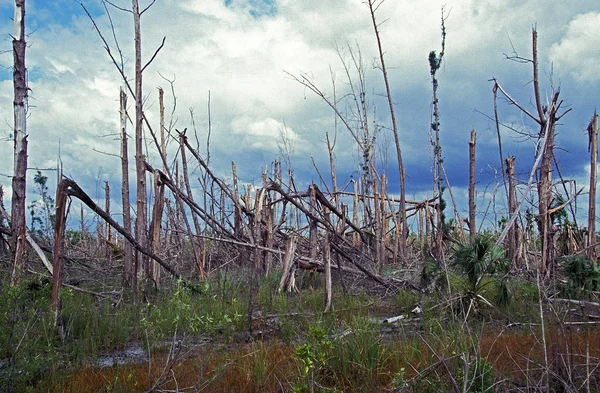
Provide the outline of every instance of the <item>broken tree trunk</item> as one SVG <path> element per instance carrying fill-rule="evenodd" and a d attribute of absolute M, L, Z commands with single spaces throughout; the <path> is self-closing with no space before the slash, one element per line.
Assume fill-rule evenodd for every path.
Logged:
<path fill-rule="evenodd" d="M 59 189 L 63 190 L 68 196 L 73 196 L 77 198 L 91 209 L 95 213 L 107 223 L 113 227 L 116 231 L 126 238 L 137 251 L 156 261 L 167 271 L 177 279 L 181 279 L 181 276 L 174 268 L 151 251 L 144 247 L 128 232 L 115 221 L 88 196 L 79 186 L 75 181 L 64 177 L 59 184 Z M 60 188 L 61 184 L 62 184 L 64 188 Z"/>
<path fill-rule="evenodd" d="M 382 48 L 381 40 L 379 32 L 379 24 L 376 23 L 375 13 L 379 5 L 375 5 L 373 0 L 368 0 L 369 9 L 378 47 L 379 58 L 381 65 L 381 70 L 386 88 L 386 92 L 392 124 L 392 129 L 395 143 L 400 181 L 400 211 L 402 218 L 402 227 L 400 235 L 400 255 L 403 260 L 407 253 L 406 242 L 408 235 L 408 228 L 406 212 L 406 194 L 405 185 L 406 175 L 403 163 L 401 149 L 399 139 L 399 134 L 396 120 L 394 106 L 384 58 L 384 52 Z"/>
<path fill-rule="evenodd" d="M 146 248 L 148 244 L 147 239 L 147 202 L 146 179 L 145 158 L 143 150 L 143 122 L 144 120 L 143 107 L 142 74 L 141 51 L 141 32 L 140 19 L 141 15 L 138 0 L 132 0 L 132 12 L 134 20 L 135 62 L 135 105 L 136 109 L 135 124 L 135 146 L 136 168 L 136 180 L 137 184 L 136 193 L 136 215 L 135 228 L 136 238 L 142 248 Z M 148 259 L 141 253 L 136 253 L 136 273 L 138 277 L 145 265 L 149 263 Z M 147 280 L 151 280 L 151 277 L 146 277 Z M 135 291 L 139 290 L 139 282 L 138 287 Z"/>
<path fill-rule="evenodd" d="M 153 253 L 157 254 L 160 247 L 160 232 L 164 206 L 164 185 L 161 180 L 159 173 L 155 173 L 154 178 L 154 193 L 155 197 L 152 214 L 152 219 L 150 224 L 151 246 Z M 152 279 L 156 287 L 160 287 L 160 265 L 154 260 L 152 264 L 148 263 L 149 270 L 147 273 Z"/>
<path fill-rule="evenodd" d="M 294 234 L 288 237 L 286 243 L 285 252 L 283 260 L 282 275 L 278 289 L 278 293 L 280 293 L 284 290 L 288 292 L 297 291 L 295 283 L 295 278 L 294 273 L 295 271 L 294 256 L 296 245 L 298 239 Z"/>
<path fill-rule="evenodd" d="M 516 209 L 517 208 L 515 174 L 514 166 L 515 158 L 516 157 L 512 156 L 505 159 L 508 182 L 508 207 L 509 217 L 512 217 L 517 214 Z M 506 224 L 511 226 L 508 230 L 508 237 L 507 256 L 512 262 L 514 267 L 518 267 L 519 261 L 519 255 L 518 250 L 519 244 L 518 239 L 519 237 L 518 232 L 517 221 L 515 220 L 508 224 Z"/>
<path fill-rule="evenodd" d="M 324 236 L 322 245 L 325 273 L 324 298 L 325 296 L 325 307 L 324 312 L 329 312 L 332 307 L 332 287 L 331 264 L 331 252 L 330 250 L 331 236 Z M 329 213 L 327 208 L 324 208 L 324 215 L 326 220 L 329 221 Z"/>
<path fill-rule="evenodd" d="M 61 181 L 57 188 L 56 213 L 54 227 L 54 245 L 53 258 L 52 281 L 52 286 L 51 303 L 50 308 L 54 315 L 54 325 L 57 329 L 60 337 L 64 340 L 64 334 L 61 314 L 61 308 L 60 289 L 62 285 L 62 255 L 64 247 L 64 235 L 67 211 L 67 202 L 69 182 L 65 181 Z"/>
<path fill-rule="evenodd" d="M 14 11 L 14 20 L 13 53 L 14 60 L 13 75 L 14 99 L 14 165 L 12 182 L 11 219 L 11 247 L 13 254 L 13 267 L 11 277 L 11 285 L 17 285 L 25 263 L 26 239 L 26 187 L 27 153 L 26 115 L 27 111 L 27 72 L 25 62 L 26 45 L 25 36 L 25 0 L 15 0 Z"/>
<path fill-rule="evenodd" d="M 596 212 L 596 177 L 598 148 L 598 116 L 595 112 L 593 118 L 588 127 L 590 159 L 590 173 L 589 196 L 588 227 L 588 246 L 587 255 L 590 263 L 597 263 L 596 247 L 591 245 L 596 244 L 596 232 L 595 228 Z"/>
<path fill-rule="evenodd" d="M 120 95 L 120 112 L 121 162 L 122 190 L 121 195 L 123 211 L 123 226 L 125 231 L 131 232 L 131 211 L 130 200 L 129 177 L 128 142 L 127 127 L 127 122 L 128 118 L 127 109 L 127 95 L 121 86 Z M 134 269 L 133 253 L 130 243 L 126 241 L 124 243 L 124 250 L 123 283 L 125 288 L 136 288 L 137 284 L 137 275 Z"/>
<path fill-rule="evenodd" d="M 182 167 L 185 187 L 188 198 L 193 201 L 193 195 L 191 185 L 189 179 L 185 145 L 185 141 L 187 138 L 185 134 L 186 130 L 179 132 L 179 137 Z M 203 249 L 193 236 L 189 238 L 196 265 L 198 268 L 200 277 L 204 279 L 204 267 L 202 263 Z M 198 220 L 198 216 L 192 209 L 191 214 L 196 234 L 200 234 L 201 232 L 200 224 Z"/>
<path fill-rule="evenodd" d="M 469 144 L 469 158 L 470 166 L 469 175 L 470 173 L 469 182 L 469 224 L 470 238 L 474 239 L 476 235 L 476 225 L 475 218 L 476 214 L 475 185 L 475 170 L 476 136 L 476 131 L 472 129 Z"/>

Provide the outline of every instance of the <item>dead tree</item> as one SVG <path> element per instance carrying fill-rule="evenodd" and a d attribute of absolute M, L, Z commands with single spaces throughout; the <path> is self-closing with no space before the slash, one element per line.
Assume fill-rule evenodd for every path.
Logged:
<path fill-rule="evenodd" d="M 128 146 L 127 123 L 128 118 L 127 109 L 127 95 L 121 87 L 120 96 L 120 110 L 121 164 L 122 186 L 121 194 L 122 198 L 123 214 L 123 227 L 127 232 L 131 232 L 130 190 L 129 189 L 129 169 Z M 135 274 L 133 256 L 131 245 L 127 242 L 124 242 L 124 258 L 123 283 L 126 288 L 135 288 L 137 285 L 137 275 Z"/>
<path fill-rule="evenodd" d="M 514 162 L 516 157 L 512 156 L 506 158 L 506 175 L 508 179 L 508 208 L 509 218 L 518 214 L 517 209 L 515 174 Z M 519 238 L 517 222 L 513 220 L 508 229 L 507 256 L 512 262 L 514 267 L 518 267 L 519 262 L 518 257 Z"/>
<path fill-rule="evenodd" d="M 428 58 L 429 60 L 432 89 L 433 118 L 431 124 L 430 138 L 433 148 L 433 186 L 434 196 L 439 194 L 439 203 L 436 204 L 437 220 L 436 224 L 437 228 L 435 239 L 435 257 L 443 260 L 443 245 L 444 219 L 443 212 L 444 208 L 442 195 L 443 191 L 442 180 L 442 156 L 440 140 L 440 123 L 438 101 L 438 90 L 439 84 L 436 75 L 441 66 L 445 51 L 445 40 L 446 34 L 445 30 L 443 10 L 442 11 L 442 38 L 441 49 L 439 55 L 434 51 L 431 51 Z"/>
<path fill-rule="evenodd" d="M 28 86 L 27 85 L 27 72 L 25 62 L 26 45 L 25 36 L 25 0 L 15 0 L 14 11 L 14 34 L 12 43 L 14 60 L 13 75 L 14 99 L 14 169 L 12 181 L 11 220 L 11 247 L 13 254 L 13 266 L 11 278 L 11 285 L 17 285 L 25 262 L 26 240 L 26 223 L 25 218 L 27 155 L 27 140 L 26 125 Z"/>
<path fill-rule="evenodd" d="M 590 263 L 596 263 L 597 257 L 595 248 L 596 238 L 595 222 L 596 218 L 596 177 L 598 148 L 598 116 L 595 112 L 593 118 L 588 127 L 589 140 L 590 162 L 590 173 L 589 196 L 588 227 L 588 248 L 587 255 Z"/>
<path fill-rule="evenodd" d="M 552 224 L 551 213 L 551 206 L 553 198 L 552 169 L 552 164 L 554 156 L 554 141 L 556 124 L 570 109 L 559 115 L 558 112 L 562 103 L 559 99 L 560 90 L 554 91 L 548 104 L 543 105 L 539 86 L 537 40 L 537 32 L 534 27 L 532 34 L 532 60 L 516 56 L 511 59 L 532 64 L 534 96 L 537 116 L 530 112 L 510 96 L 495 79 L 494 89 L 499 89 L 505 97 L 522 112 L 538 124 L 540 128 L 536 154 L 536 159 L 532 173 L 539 166 L 537 170 L 538 209 L 537 224 L 542 246 L 542 252 L 540 264 L 540 271 L 545 277 L 550 273 L 554 265 L 554 250 L 552 238 L 555 232 Z M 512 225 L 517 216 L 512 216 L 507 225 Z M 503 240 L 505 235 L 504 230 L 498 241 Z"/>
<path fill-rule="evenodd" d="M 145 158 L 143 150 L 144 146 L 143 141 L 144 136 L 143 125 L 143 104 L 141 48 L 142 48 L 140 19 L 141 17 L 138 0 L 132 0 L 132 12 L 134 20 L 135 62 L 135 146 L 136 168 L 136 211 L 135 230 L 136 238 L 142 247 L 146 247 L 148 243 L 147 228 L 147 200 Z M 148 261 L 141 253 L 136 253 L 136 273 L 138 277 L 141 271 Z M 145 278 L 149 280 L 150 276 Z"/>
<path fill-rule="evenodd" d="M 382 75 L 384 80 L 391 119 L 398 163 L 398 167 L 400 179 L 400 210 L 402 218 L 402 227 L 400 235 L 400 254 L 403 259 L 406 255 L 406 240 L 408 236 L 408 229 L 406 213 L 406 194 L 405 185 L 406 175 L 403 163 L 399 139 L 399 135 L 389 81 L 386 67 L 384 59 L 384 54 L 379 33 L 379 25 L 376 20 L 375 13 L 383 1 L 379 1 L 376 5 L 376 0 L 368 0 L 369 9 L 377 43 Z"/>
<path fill-rule="evenodd" d="M 67 203 L 69 182 L 65 181 L 61 181 L 57 186 L 56 213 L 54 228 L 54 245 L 53 256 L 52 279 L 51 309 L 54 315 L 54 325 L 57 329 L 61 339 L 64 339 L 64 334 L 61 315 L 61 308 L 60 289 L 62 285 L 62 256 L 64 248 L 64 235 L 67 212 Z"/>
<path fill-rule="evenodd" d="M 476 212 L 475 189 L 475 164 L 476 142 L 476 131 L 472 129 L 469 144 L 469 157 L 470 166 L 469 175 L 470 173 L 469 182 L 469 226 L 470 236 L 472 240 L 476 235 L 476 225 L 475 218 Z"/>

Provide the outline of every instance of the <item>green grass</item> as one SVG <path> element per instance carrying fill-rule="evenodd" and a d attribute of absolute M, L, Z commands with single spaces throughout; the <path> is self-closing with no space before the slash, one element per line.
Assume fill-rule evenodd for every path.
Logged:
<path fill-rule="evenodd" d="M 271 330 L 268 341 L 245 344 L 233 340 L 238 332 L 247 330 L 248 287 L 244 284 L 247 276 L 242 271 L 216 276 L 191 288 L 181 283 L 150 293 L 149 303 L 135 304 L 123 302 L 114 308 L 111 299 L 97 300 L 93 296 L 68 289 L 62 291 L 63 314 L 66 337 L 64 342 L 60 341 L 53 327 L 53 318 L 49 310 L 50 287 L 48 280 L 32 280 L 16 290 L 8 287 L 5 280 L 0 283 L 0 324 L 10 329 L 0 329 L 0 359 L 13 359 L 16 371 L 11 383 L 18 387 L 39 383 L 32 391 L 42 391 L 44 383 L 68 384 L 71 373 L 64 365 L 85 370 L 84 362 L 97 355 L 119 349 L 134 342 L 150 343 L 154 354 L 161 354 L 156 348 L 174 336 L 209 336 L 224 347 L 209 348 L 187 369 L 205 372 L 207 358 L 214 359 L 213 376 L 220 386 L 227 386 L 233 379 L 241 391 L 278 391 L 277 380 L 287 381 L 286 389 L 353 392 L 386 390 L 395 386 L 405 386 L 412 392 L 451 391 L 451 377 L 461 384 L 465 373 L 463 359 L 454 358 L 448 362 L 449 372 L 439 367 L 425 378 L 410 381 L 418 372 L 439 361 L 437 356 L 450 357 L 462 353 L 469 362 L 467 375 L 473 382 L 473 392 L 483 390 L 505 376 L 497 370 L 499 356 L 505 359 L 501 366 L 512 361 L 502 350 L 485 360 L 489 349 L 483 350 L 482 339 L 497 334 L 506 321 L 530 322 L 538 319 L 537 287 L 526 279 L 512 278 L 509 282 L 514 301 L 508 308 L 482 307 L 477 316 L 464 321 L 447 301 L 447 290 L 436 291 L 428 295 L 402 290 L 385 297 L 356 293 L 344 297 L 342 289 L 334 286 L 333 312 L 324 313 L 323 289 L 309 289 L 306 281 L 299 293 L 277 293 L 279 278 L 277 272 L 260 278 L 255 310 L 261 310 L 263 317 L 255 319 L 255 330 Z M 104 384 L 102 391 L 134 391 L 131 379 L 145 371 L 141 370 L 97 375 L 102 371 L 86 370 Z M 411 323 L 391 330 L 376 321 L 388 313 L 409 311 L 417 302 L 422 304 L 424 312 L 417 316 L 408 315 Z M 451 291 L 455 296 L 467 288 L 461 275 L 450 273 Z M 494 280 L 484 276 L 480 293 L 486 297 L 488 279 L 492 293 Z M 523 347 L 518 338 L 505 340 L 516 352 Z M 7 388 L 4 368 L 0 373 L 0 391 Z M 534 356 L 541 354 L 539 340 L 529 344 L 538 347 Z M 22 344 L 17 351 L 14 343 L 22 338 Z M 229 363 L 233 366 L 225 371 L 223 365 Z M 278 371 L 284 364 L 286 372 Z"/>

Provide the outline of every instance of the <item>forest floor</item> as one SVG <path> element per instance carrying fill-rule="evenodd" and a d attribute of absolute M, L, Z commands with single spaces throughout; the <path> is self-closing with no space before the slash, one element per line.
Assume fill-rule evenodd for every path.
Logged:
<path fill-rule="evenodd" d="M 377 286 L 369 279 L 347 276 L 343 287 L 339 281 L 334 286 L 333 310 L 326 313 L 322 285 L 318 272 L 312 281 L 308 272 L 299 274 L 298 292 L 278 294 L 279 274 L 274 273 L 261 278 L 253 303 L 251 330 L 248 315 L 248 283 L 244 271 L 232 270 L 192 288 L 175 283 L 150 295 L 145 302 L 134 304 L 119 295 L 99 298 L 67 288 L 63 292 L 64 341 L 59 340 L 53 332 L 51 315 L 47 311 L 48 281 L 34 280 L 17 296 L 11 299 L 9 291 L 3 291 L 4 316 L 14 301 L 24 311 L 13 319 L 13 338 L 24 338 L 13 359 L 3 356 L 0 372 L 4 378 L 12 371 L 13 391 L 42 392 L 348 392 L 403 391 L 413 392 L 600 391 L 600 307 L 597 294 L 589 294 L 584 301 L 560 298 L 555 288 L 549 285 L 539 288 L 532 278 L 513 276 L 509 282 L 512 302 L 500 308 L 484 299 L 491 298 L 491 291 L 483 290 L 480 298 L 471 296 L 460 276 L 452 274 L 447 281 L 451 286 L 435 288 L 428 292 L 408 288 L 391 290 Z M 109 285 L 94 290 L 111 292 Z"/>

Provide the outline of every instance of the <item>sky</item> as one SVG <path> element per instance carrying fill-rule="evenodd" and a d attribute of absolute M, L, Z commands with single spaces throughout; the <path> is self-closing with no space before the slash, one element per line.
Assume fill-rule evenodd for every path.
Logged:
<path fill-rule="evenodd" d="M 282 134 L 289 143 L 291 163 L 299 189 L 320 181 L 312 160 L 329 180 L 326 134 L 336 135 L 335 155 L 340 187 L 358 176 L 359 154 L 349 132 L 336 124 L 333 112 L 320 98 L 289 76 L 306 76 L 331 99 L 334 85 L 341 112 L 353 119 L 347 94 L 350 90 L 343 63 L 350 64 L 351 54 L 360 51 L 364 64 L 369 117 L 381 128 L 375 139 L 377 168 L 388 173 L 390 194 L 398 194 L 399 186 L 394 144 L 382 76 L 378 67 L 377 46 L 368 8 L 362 0 L 157 0 L 142 16 L 142 57 L 146 63 L 166 36 L 165 45 L 144 72 L 144 100 L 147 117 L 158 130 L 158 87 L 164 88 L 167 122 L 174 129 L 196 131 L 202 156 L 207 157 L 208 99 L 210 91 L 210 165 L 220 177 L 231 181 L 231 162 L 235 160 L 241 182 L 259 184 L 263 169 L 282 156 Z M 471 129 L 477 130 L 477 185 L 479 210 L 485 210 L 501 173 L 493 109 L 492 78 L 496 78 L 508 93 L 528 109 L 534 111 L 531 64 L 508 59 L 513 56 L 531 58 L 531 27 L 537 26 L 542 97 L 546 102 L 559 87 L 564 109 L 571 109 L 557 129 L 556 153 L 562 175 L 584 188 L 590 180 L 586 130 L 600 97 L 600 29 L 600 7 L 595 0 L 439 0 L 420 1 L 386 0 L 377 11 L 407 177 L 407 198 L 420 200 L 432 195 L 432 151 L 429 140 L 432 109 L 432 91 L 428 60 L 429 51 L 440 51 L 442 7 L 445 11 L 446 43 L 443 67 L 438 71 L 441 141 L 445 170 L 460 212 L 466 217 L 468 174 L 468 142 Z M 112 185 L 112 210 L 120 211 L 119 111 L 119 89 L 123 82 L 80 3 L 72 0 L 26 0 L 27 62 L 30 89 L 27 131 L 29 135 L 28 200 L 38 200 L 32 180 L 36 170 L 41 168 L 54 192 L 57 160 L 60 155 L 65 174 L 79 183 L 92 197 L 103 198 L 105 181 Z M 13 101 L 11 44 L 13 1 L 0 0 L 0 141 L 0 183 L 4 188 L 6 205 L 10 207 L 13 141 Z M 522 137 L 522 132 L 537 133 L 537 126 L 504 99 L 498 100 L 504 156 L 515 155 L 518 178 L 526 183 L 531 168 L 536 140 Z M 82 0 L 113 50 L 122 49 L 126 76 L 134 78 L 133 19 L 130 14 L 98 0 Z M 161 166 L 151 139 L 147 138 L 149 162 Z M 584 217 L 587 197 L 578 200 L 580 218 Z M 131 1 L 113 0 L 116 7 L 131 8 Z M 169 160 L 176 156 L 176 143 L 169 144 Z M 503 205 L 502 189 L 498 187 L 498 207 Z M 192 180 L 200 173 L 191 162 Z M 129 96 L 129 111 L 134 113 L 134 99 Z M 356 69 L 350 66 L 351 75 L 356 80 Z M 151 2 L 141 0 L 142 9 Z M 197 181 L 194 192 L 201 193 Z M 498 217 L 487 216 L 490 223 Z"/>

